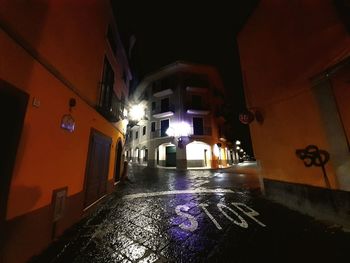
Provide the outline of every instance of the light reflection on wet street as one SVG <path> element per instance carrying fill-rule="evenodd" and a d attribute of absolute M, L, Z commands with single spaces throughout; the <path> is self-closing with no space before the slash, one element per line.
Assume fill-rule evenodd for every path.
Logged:
<path fill-rule="evenodd" d="M 262 198 L 259 192 L 259 180 L 253 175 L 233 173 L 229 168 L 215 171 L 203 170 L 190 170 L 185 172 L 163 169 L 151 169 L 134 165 L 129 172 L 129 181 L 118 186 L 116 192 L 106 200 L 104 204 L 91 215 L 74 227 L 40 256 L 33 258 L 33 262 L 236 262 L 251 262 L 264 259 L 270 262 L 299 262 L 319 260 L 323 262 L 327 259 L 335 263 L 345 249 L 345 243 L 350 241 L 349 236 L 337 230 L 330 229 L 315 221 Z"/>

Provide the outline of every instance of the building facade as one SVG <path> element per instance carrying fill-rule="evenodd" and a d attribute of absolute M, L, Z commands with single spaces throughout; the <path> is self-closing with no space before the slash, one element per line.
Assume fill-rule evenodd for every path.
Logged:
<path fill-rule="evenodd" d="M 227 165 L 232 162 L 232 153 L 228 148 L 224 133 L 225 129 L 225 120 L 220 114 L 224 99 L 224 91 L 221 79 L 217 71 L 212 66 L 191 64 L 183 62 L 175 62 L 146 77 L 138 86 L 133 95 L 133 103 L 140 105 L 145 108 L 145 118 L 129 129 L 128 136 L 128 141 L 126 149 L 126 157 L 134 162 L 147 165 L 151 167 L 175 167 L 179 169 L 185 169 L 195 167 L 213 168 Z"/>
<path fill-rule="evenodd" d="M 126 55 L 120 40 L 110 2 L 106 0 L 79 1 L 1 1 L 0 16 L 0 82 L 1 118 L 6 125 L 2 125 L 0 201 L 1 262 L 25 262 L 33 255 L 41 252 L 51 241 L 92 209 L 96 203 L 113 190 L 121 174 L 122 150 L 125 141 L 126 123 L 124 119 L 124 108 L 125 100 L 128 96 L 128 84 L 131 78 Z"/>
<path fill-rule="evenodd" d="M 350 191 L 350 156 L 349 152 L 350 120 L 348 99 L 350 95 L 349 82 L 350 65 L 349 7 L 348 1 L 323 0 L 319 1 L 275 1 L 261 0 L 238 36 L 238 42 L 248 110 L 263 116 L 263 122 L 252 121 L 250 128 L 255 156 L 260 161 L 266 188 L 274 196 L 295 207 L 302 204 L 310 210 L 310 207 L 320 207 L 331 201 L 322 199 L 330 193 L 320 195 L 319 200 L 324 200 L 323 204 L 312 205 L 305 192 L 310 196 L 321 188 Z M 313 197 L 312 203 L 318 199 Z"/>

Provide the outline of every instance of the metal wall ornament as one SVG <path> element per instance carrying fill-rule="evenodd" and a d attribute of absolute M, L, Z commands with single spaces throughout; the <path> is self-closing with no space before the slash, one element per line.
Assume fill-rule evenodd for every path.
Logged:
<path fill-rule="evenodd" d="M 75 129 L 75 121 L 71 114 L 66 114 L 64 115 L 63 116 L 61 122 L 61 128 L 70 132 L 73 132 Z"/>
<path fill-rule="evenodd" d="M 76 100 L 73 98 L 72 97 L 69 101 L 69 112 L 71 113 L 63 115 L 62 119 L 61 120 L 61 128 L 70 132 L 74 132 L 75 128 L 75 121 L 72 115 L 71 116 L 72 108 L 76 106 Z"/>
<path fill-rule="evenodd" d="M 331 189 L 331 186 L 325 170 L 325 164 L 329 161 L 330 157 L 330 155 L 327 151 L 323 150 L 321 150 L 315 145 L 309 145 L 304 149 L 297 149 L 295 153 L 296 153 L 297 157 L 302 160 L 305 166 L 305 167 L 309 167 L 314 166 L 321 167 L 326 186 Z"/>

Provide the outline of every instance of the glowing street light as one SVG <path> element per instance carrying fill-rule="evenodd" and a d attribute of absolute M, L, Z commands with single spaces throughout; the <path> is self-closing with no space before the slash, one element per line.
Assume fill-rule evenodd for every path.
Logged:
<path fill-rule="evenodd" d="M 180 122 L 182 123 L 175 123 L 173 124 L 167 129 L 166 133 L 168 136 L 175 137 L 189 136 L 191 133 L 191 128 L 189 124 L 185 122 Z"/>
<path fill-rule="evenodd" d="M 235 144 L 237 145 L 241 145 L 241 142 L 238 140 L 236 140 Z"/>
<path fill-rule="evenodd" d="M 136 121 L 140 121 L 145 115 L 145 107 L 143 105 L 139 104 L 137 105 L 132 105 L 129 112 L 129 116 L 131 120 Z"/>

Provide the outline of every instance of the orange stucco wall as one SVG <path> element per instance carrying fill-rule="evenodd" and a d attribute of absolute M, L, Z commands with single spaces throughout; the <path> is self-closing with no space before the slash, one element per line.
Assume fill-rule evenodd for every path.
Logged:
<path fill-rule="evenodd" d="M 111 7 L 106 0 L 101 1 L 95 0 L 81 1 L 56 0 L 44 1 L 6 1 L 1 1 L 0 16 L 14 31 L 19 32 L 22 37 L 32 46 L 40 51 L 40 55 L 50 61 L 58 71 L 76 87 L 89 102 L 95 103 L 98 97 L 97 86 L 102 74 L 100 67 L 103 63 L 104 57 L 102 55 L 108 47 L 106 39 L 107 27 L 111 20 Z M 111 59 L 111 64 L 118 66 L 115 60 Z"/>
<path fill-rule="evenodd" d="M 124 128 L 122 124 L 118 124 L 118 129 L 102 117 L 89 104 L 96 105 L 105 55 L 110 58 L 117 69 L 116 75 L 119 95 L 122 91 L 127 98 L 127 87 L 122 84 L 122 68 L 112 56 L 105 36 L 108 24 L 112 18 L 108 6 L 108 1 L 93 0 L 85 1 L 83 6 L 79 1 L 1 1 L 0 16 L 2 22 L 27 42 L 38 54 L 52 65 L 68 81 L 75 87 L 80 97 L 61 82 L 2 30 L 0 30 L 1 55 L 0 72 L 0 78 L 6 81 L 28 93 L 30 97 L 25 119 L 8 201 L 7 220 L 51 204 L 52 190 L 67 186 L 69 196 L 83 191 L 88 147 L 91 127 L 114 139 L 110 156 L 111 160 L 108 179 L 112 181 L 114 174 L 114 164 L 116 143 L 120 137 L 124 143 L 124 136 L 120 131 Z M 70 98 L 75 98 L 77 102 L 71 114 L 76 122 L 76 128 L 74 132 L 70 133 L 60 128 L 61 117 L 69 112 L 68 102 Z M 40 107 L 35 107 L 31 104 L 34 98 L 40 100 Z"/>
<path fill-rule="evenodd" d="M 250 127 L 255 155 L 261 161 L 264 177 L 279 180 L 321 186 L 325 186 L 320 168 L 305 168 L 301 160 L 296 157 L 295 150 L 302 149 L 311 144 L 316 144 L 319 148 L 327 150 L 329 146 L 315 98 L 312 91 L 311 78 L 347 57 L 350 52 L 350 38 L 343 25 L 340 21 L 331 0 L 315 1 L 293 1 L 261 0 L 257 7 L 238 36 L 238 41 L 246 96 L 248 108 L 257 108 L 264 114 L 264 124 L 253 122 Z M 327 170 L 333 189 L 338 187 L 331 161 L 327 166 Z"/>

